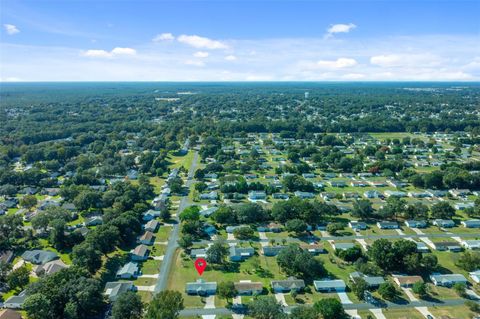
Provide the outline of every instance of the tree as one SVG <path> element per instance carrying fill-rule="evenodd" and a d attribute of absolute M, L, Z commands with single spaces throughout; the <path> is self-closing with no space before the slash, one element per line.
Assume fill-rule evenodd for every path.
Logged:
<path fill-rule="evenodd" d="M 101 252 L 96 249 L 93 245 L 87 242 L 84 242 L 80 244 L 73 247 L 72 254 L 72 262 L 76 265 L 86 269 L 92 274 L 96 272 L 100 268 L 102 264 L 101 256 Z"/>
<path fill-rule="evenodd" d="M 430 272 L 434 271 L 437 267 L 438 263 L 438 259 L 436 255 L 430 254 L 426 255 L 423 255 L 422 260 L 423 267 L 426 272 Z"/>
<path fill-rule="evenodd" d="M 220 224 L 235 224 L 237 223 L 236 216 L 235 212 L 231 206 L 229 206 L 221 205 L 211 216 L 211 218 Z"/>
<path fill-rule="evenodd" d="M 432 218 L 441 219 L 450 219 L 455 215 L 455 211 L 454 207 L 448 202 L 446 201 L 442 201 L 432 205 L 431 210 L 431 216 Z"/>
<path fill-rule="evenodd" d="M 40 293 L 36 293 L 28 296 L 25 301 L 23 305 L 23 309 L 29 314 L 29 319 L 39 319 L 52 318 L 50 312 L 51 307 L 50 300 L 47 296 Z"/>
<path fill-rule="evenodd" d="M 249 310 L 249 315 L 256 319 L 286 319 L 287 317 L 283 310 L 283 306 L 272 296 L 260 296 L 252 301 L 248 306 Z"/>
<path fill-rule="evenodd" d="M 294 232 L 297 235 L 304 233 L 307 229 L 307 225 L 303 220 L 299 219 L 292 219 L 288 221 L 287 221 L 285 227 L 286 225 L 286 230 L 290 232 Z"/>
<path fill-rule="evenodd" d="M 192 235 L 188 234 L 184 234 L 179 238 L 178 243 L 179 245 L 182 249 L 187 250 L 193 245 L 194 239 Z"/>
<path fill-rule="evenodd" d="M 467 284 L 458 282 L 453 285 L 454 292 L 455 291 L 459 296 L 464 297 L 466 294 L 466 285 Z"/>
<path fill-rule="evenodd" d="M 366 281 L 362 278 L 355 278 L 355 279 L 351 286 L 351 289 L 360 301 L 364 299 L 364 294 L 368 289 L 368 285 Z"/>
<path fill-rule="evenodd" d="M 55 249 L 59 250 L 63 250 L 66 246 L 67 237 L 65 233 L 66 227 L 66 223 L 64 220 L 60 219 L 55 219 L 50 222 L 50 228 L 51 226 L 50 234 L 48 239 L 49 243 L 55 247 Z"/>
<path fill-rule="evenodd" d="M 241 226 L 243 227 L 238 227 L 234 229 L 233 233 L 235 237 L 236 238 L 242 240 L 246 240 L 250 239 L 254 237 L 254 231 L 251 227 L 245 226 Z"/>
<path fill-rule="evenodd" d="M 424 298 L 428 295 L 427 288 L 426 284 L 424 282 L 418 281 L 417 282 L 413 284 L 412 289 L 413 292 L 423 299 Z"/>
<path fill-rule="evenodd" d="M 361 257 L 362 257 L 363 253 L 361 248 L 359 246 L 355 246 L 344 250 L 337 250 L 336 253 L 337 253 L 339 257 L 348 262 L 354 262 Z"/>
<path fill-rule="evenodd" d="M 20 200 L 20 204 L 21 206 L 30 210 L 32 208 L 37 205 L 38 200 L 37 199 L 34 195 L 24 195 Z"/>
<path fill-rule="evenodd" d="M 237 290 L 236 290 L 233 282 L 231 281 L 224 281 L 226 282 L 222 282 L 218 285 L 217 292 L 217 293 L 221 299 L 222 298 L 228 301 L 233 298 L 237 295 Z"/>
<path fill-rule="evenodd" d="M 327 231 L 331 234 L 335 236 L 337 233 L 337 232 L 342 230 L 346 227 L 345 226 L 343 223 L 339 222 L 334 222 L 336 223 L 329 223 L 327 226 Z"/>
<path fill-rule="evenodd" d="M 312 307 L 308 306 L 299 306 L 297 307 L 292 309 L 291 313 L 289 317 L 291 319 L 318 319 L 318 314 L 316 310 Z"/>
<path fill-rule="evenodd" d="M 196 221 L 200 219 L 200 213 L 199 215 L 200 208 L 197 206 L 191 206 L 186 208 L 180 213 L 179 218 L 182 222 L 187 221 Z"/>
<path fill-rule="evenodd" d="M 22 290 L 28 285 L 29 281 L 29 276 L 30 272 L 26 266 L 22 266 L 14 270 L 8 274 L 7 279 L 8 284 L 10 288 L 10 289 L 14 289 L 19 288 Z"/>
<path fill-rule="evenodd" d="M 281 250 L 277 257 L 277 262 L 281 269 L 291 276 L 299 276 L 305 279 L 317 277 L 322 275 L 326 272 L 321 261 L 313 257 L 309 252 L 305 251 L 295 244 L 292 244 Z"/>
<path fill-rule="evenodd" d="M 348 317 L 345 312 L 342 304 L 337 299 L 333 298 L 326 298 L 318 301 L 314 303 L 313 308 L 321 315 L 323 319 L 340 319 Z"/>
<path fill-rule="evenodd" d="M 215 264 L 223 264 L 229 252 L 228 250 L 228 246 L 222 241 L 221 240 L 217 240 L 207 249 L 206 254 L 206 258 L 207 262 Z"/>
<path fill-rule="evenodd" d="M 154 296 L 148 307 L 145 317 L 145 319 L 156 319 L 160 318 L 165 319 L 175 319 L 179 318 L 180 311 L 184 309 L 184 301 L 182 296 L 180 292 L 167 290 L 161 292 Z"/>
<path fill-rule="evenodd" d="M 479 268 L 480 262 L 480 252 L 466 250 L 468 251 L 463 252 L 460 256 L 456 263 L 459 267 L 469 272 L 474 271 Z"/>
<path fill-rule="evenodd" d="M 392 300 L 396 298 L 398 294 L 398 292 L 394 285 L 390 282 L 386 282 L 379 285 L 378 292 L 382 298 L 389 300 Z"/>
<path fill-rule="evenodd" d="M 118 299 L 116 301 L 113 305 L 112 310 L 112 319 L 141 319 L 143 314 L 143 304 L 139 295 L 131 291 L 127 291 L 119 295 Z"/>
<path fill-rule="evenodd" d="M 368 252 L 370 257 L 379 267 L 386 270 L 389 269 L 393 269 L 394 257 L 393 251 L 392 244 L 389 240 L 385 239 L 380 239 L 375 241 L 374 242 Z"/>
<path fill-rule="evenodd" d="M 371 217 L 374 211 L 372 205 L 372 203 L 368 200 L 358 200 L 354 202 L 353 207 L 352 214 L 354 217 L 358 217 L 362 219 L 366 219 Z"/>

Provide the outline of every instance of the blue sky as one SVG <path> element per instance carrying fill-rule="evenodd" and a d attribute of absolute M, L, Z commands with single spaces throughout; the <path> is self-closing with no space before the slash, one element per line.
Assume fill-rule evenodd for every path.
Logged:
<path fill-rule="evenodd" d="M 243 1 L 176 1 L 76 0 L 50 1 L 41 0 L 25 1 L 1 0 L 0 16 L 2 29 L 0 35 L 0 76 L 2 81 L 154 81 L 289 80 L 360 80 L 478 81 L 480 76 L 480 1 L 435 1 L 431 0 L 391 1 L 295 1 L 291 0 Z"/>

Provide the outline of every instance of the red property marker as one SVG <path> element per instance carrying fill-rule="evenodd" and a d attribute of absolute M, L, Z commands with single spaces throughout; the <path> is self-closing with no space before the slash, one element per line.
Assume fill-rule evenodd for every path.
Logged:
<path fill-rule="evenodd" d="M 198 272 L 200 276 L 202 275 L 207 266 L 207 264 L 206 260 L 202 258 L 198 258 L 197 260 L 196 258 L 195 264 L 194 262 L 195 267 Z"/>

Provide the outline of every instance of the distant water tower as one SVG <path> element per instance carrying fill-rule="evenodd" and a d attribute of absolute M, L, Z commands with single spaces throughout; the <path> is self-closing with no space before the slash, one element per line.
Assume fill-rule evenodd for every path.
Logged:
<path fill-rule="evenodd" d="M 305 92 L 304 95 L 305 99 L 308 99 L 309 97 L 309 92 Z"/>

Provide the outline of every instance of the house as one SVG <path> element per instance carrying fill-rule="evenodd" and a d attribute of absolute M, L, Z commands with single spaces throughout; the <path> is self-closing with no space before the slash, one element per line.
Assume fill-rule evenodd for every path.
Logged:
<path fill-rule="evenodd" d="M 474 208 L 474 202 L 460 202 L 455 204 L 454 207 L 457 210 L 463 210 L 471 208 Z"/>
<path fill-rule="evenodd" d="M 425 253 L 429 253 L 430 251 L 429 247 L 423 242 L 416 242 L 417 248 L 417 252 Z"/>
<path fill-rule="evenodd" d="M 455 226 L 455 222 L 452 220 L 439 219 L 435 219 L 432 224 L 442 228 L 451 228 Z"/>
<path fill-rule="evenodd" d="M 261 282 L 253 282 L 249 280 L 244 280 L 246 281 L 241 281 L 234 283 L 234 286 L 239 296 L 240 295 L 257 295 L 261 294 L 263 290 L 263 286 Z"/>
<path fill-rule="evenodd" d="M 111 302 L 115 302 L 122 293 L 129 291 L 135 291 L 135 287 L 132 282 L 128 281 L 124 281 L 126 282 L 108 282 L 106 283 L 104 293 L 108 298 Z"/>
<path fill-rule="evenodd" d="M 137 246 L 132 250 L 130 252 L 131 260 L 136 261 L 144 261 L 148 259 L 149 251 L 148 247 L 143 244 L 141 244 Z"/>
<path fill-rule="evenodd" d="M 137 242 L 141 244 L 148 245 L 153 245 L 155 237 L 153 233 L 149 231 L 145 231 L 138 239 Z"/>
<path fill-rule="evenodd" d="M 194 259 L 199 258 L 205 258 L 206 256 L 206 249 L 200 248 L 202 249 L 192 249 L 190 252 L 190 257 Z"/>
<path fill-rule="evenodd" d="M 203 193 L 199 195 L 200 200 L 217 200 L 218 198 L 218 193 L 215 191 L 214 191 L 207 193 Z"/>
<path fill-rule="evenodd" d="M 116 274 L 116 278 L 123 279 L 128 279 L 135 278 L 140 274 L 138 264 L 133 262 L 128 262 L 119 269 Z"/>
<path fill-rule="evenodd" d="M 323 280 L 318 280 L 314 281 L 314 286 L 317 292 L 345 292 L 346 288 L 346 284 L 343 280 L 335 279 L 321 279 Z"/>
<path fill-rule="evenodd" d="M 144 230 L 147 231 L 152 232 L 156 232 L 158 229 L 160 225 L 160 223 L 158 221 L 154 220 L 149 220 L 144 226 Z"/>
<path fill-rule="evenodd" d="M 273 193 L 272 195 L 273 199 L 278 199 L 287 200 L 289 199 L 289 195 L 285 193 Z"/>
<path fill-rule="evenodd" d="M 279 246 L 266 246 L 262 247 L 262 251 L 264 256 L 274 256 L 278 255 L 279 252 L 287 246 L 283 246 L 277 245 Z"/>
<path fill-rule="evenodd" d="M 261 226 L 257 227 L 257 231 L 262 232 L 272 232 L 277 233 L 282 231 L 283 227 L 281 224 L 275 223 L 272 222 L 265 226 Z"/>
<path fill-rule="evenodd" d="M 160 211 L 153 210 L 149 210 L 145 212 L 144 212 L 142 217 L 143 221 L 149 221 L 153 220 L 158 217 L 160 216 Z"/>
<path fill-rule="evenodd" d="M 265 191 L 250 191 L 248 194 L 248 199 L 253 201 L 258 200 L 264 200 L 268 197 L 267 196 Z"/>
<path fill-rule="evenodd" d="M 230 246 L 229 251 L 229 257 L 230 261 L 238 262 L 246 259 L 253 256 L 255 252 L 254 248 L 252 247 L 244 247 Z"/>
<path fill-rule="evenodd" d="M 2 250 L 0 253 L 0 262 L 3 262 L 4 264 L 8 264 L 13 260 L 14 256 L 14 254 L 12 250 Z"/>
<path fill-rule="evenodd" d="M 343 181 L 328 181 L 327 183 L 332 187 L 338 187 L 340 188 L 345 187 L 347 186 L 345 182 Z"/>
<path fill-rule="evenodd" d="M 473 272 L 470 272 L 469 275 L 472 280 L 476 283 L 480 283 L 480 269 Z"/>
<path fill-rule="evenodd" d="M 92 217 L 87 218 L 84 224 L 86 226 L 95 226 L 103 224 L 103 220 L 102 216 L 96 215 L 94 216 L 90 216 Z"/>
<path fill-rule="evenodd" d="M 37 265 L 42 265 L 46 264 L 46 263 L 59 258 L 59 257 L 55 252 L 42 250 L 28 250 L 23 253 L 21 257 L 26 261 Z"/>
<path fill-rule="evenodd" d="M 470 194 L 470 190 L 468 189 L 450 189 L 449 192 L 452 195 L 457 198 L 466 196 Z"/>
<path fill-rule="evenodd" d="M 364 181 L 356 180 L 354 180 L 350 182 L 350 186 L 355 187 L 364 187 L 368 186 L 368 183 Z"/>
<path fill-rule="evenodd" d="M 394 275 L 393 278 L 394 282 L 400 287 L 406 288 L 411 287 L 417 282 L 423 282 L 423 280 L 421 276 L 413 275 L 415 276 L 398 275 Z"/>
<path fill-rule="evenodd" d="M 76 211 L 76 206 L 72 203 L 67 202 L 63 203 L 61 207 L 67 210 L 72 211 Z"/>
<path fill-rule="evenodd" d="M 402 198 L 403 197 L 407 197 L 407 193 L 400 191 L 396 191 L 386 190 L 384 193 L 385 197 L 392 197 L 390 196 Z"/>
<path fill-rule="evenodd" d="M 226 226 L 225 230 L 226 230 L 227 233 L 232 234 L 235 230 L 235 229 L 243 227 L 249 227 L 247 226 L 242 225 L 239 225 L 235 226 Z"/>
<path fill-rule="evenodd" d="M 443 197 L 447 196 L 448 192 L 449 191 L 439 190 L 433 190 L 429 189 L 425 191 L 429 194 L 430 194 L 431 197 Z"/>
<path fill-rule="evenodd" d="M 396 222 L 384 221 L 380 221 L 382 222 L 377 222 L 376 226 L 377 225 L 380 229 L 398 229 L 399 227 L 398 223 Z"/>
<path fill-rule="evenodd" d="M 365 222 L 357 221 L 350 221 L 348 225 L 351 229 L 356 230 L 366 230 L 367 228 L 367 224 Z"/>
<path fill-rule="evenodd" d="M 328 201 L 332 199 L 336 198 L 337 194 L 333 192 L 322 192 L 320 196 L 323 200 Z"/>
<path fill-rule="evenodd" d="M 369 183 L 371 186 L 378 187 L 385 187 L 387 186 L 386 182 L 380 181 L 369 181 Z"/>
<path fill-rule="evenodd" d="M 25 290 L 16 295 L 12 296 L 5 301 L 3 305 L 5 308 L 12 309 L 20 309 L 22 308 L 26 298 L 27 298 L 26 291 L 27 290 Z"/>
<path fill-rule="evenodd" d="M 38 266 L 34 268 L 34 273 L 35 272 L 37 276 L 48 275 L 50 275 L 68 267 L 62 260 L 58 259 L 59 260 L 53 260 L 44 264 L 45 265 L 38 265 Z"/>
<path fill-rule="evenodd" d="M 207 235 L 211 236 L 215 234 L 216 234 L 217 230 L 216 230 L 215 226 L 212 225 L 208 223 L 205 223 L 203 227 L 203 230 Z"/>
<path fill-rule="evenodd" d="M 429 276 L 434 285 L 439 286 L 448 287 L 452 287 L 454 284 L 459 283 L 467 284 L 467 279 L 461 274 L 433 274 Z"/>
<path fill-rule="evenodd" d="M 209 207 L 211 208 L 204 209 L 199 212 L 201 216 L 205 217 L 209 217 L 211 215 L 216 211 L 218 210 L 218 207 L 214 206 L 215 207 Z"/>
<path fill-rule="evenodd" d="M 305 244 L 300 246 L 302 249 L 307 251 L 311 254 L 313 255 L 317 255 L 322 253 L 326 253 L 326 250 L 321 245 L 315 244 L 311 243 L 313 244 Z"/>
<path fill-rule="evenodd" d="M 295 277 L 289 277 L 288 279 L 284 280 L 277 280 L 271 281 L 271 286 L 274 292 L 277 293 L 281 293 L 288 292 L 292 291 L 292 290 L 297 292 L 301 291 L 305 288 L 305 284 L 304 280 L 300 279 L 296 279 Z"/>
<path fill-rule="evenodd" d="M 365 192 L 364 193 L 364 197 L 371 199 L 376 198 L 381 198 L 384 196 L 378 191 L 374 190 L 370 190 Z"/>
<path fill-rule="evenodd" d="M 424 220 L 406 220 L 405 223 L 406 226 L 412 228 L 426 228 L 427 226 L 427 222 Z"/>
<path fill-rule="evenodd" d="M 354 282 L 360 278 L 364 280 L 367 284 L 369 288 L 375 288 L 379 287 L 379 285 L 385 282 L 384 278 L 380 276 L 369 276 L 364 274 L 360 272 L 354 272 L 349 275 L 350 279 Z"/>
<path fill-rule="evenodd" d="M 480 220 L 476 219 L 472 219 L 472 220 L 461 221 L 461 223 L 464 227 L 469 228 L 480 228 Z"/>
<path fill-rule="evenodd" d="M 462 249 L 461 245 L 457 242 L 435 242 L 434 245 L 436 250 L 441 251 L 445 251 L 458 252 L 462 250 Z"/>
<path fill-rule="evenodd" d="M 461 243 L 464 248 L 474 250 L 479 250 L 480 248 L 480 240 L 463 240 L 462 243 Z"/>
<path fill-rule="evenodd" d="M 343 194 L 343 198 L 346 199 L 356 199 L 360 198 L 360 195 L 356 192 L 344 192 Z"/>
<path fill-rule="evenodd" d="M 315 174 L 313 173 L 304 173 L 303 172 L 302 177 L 306 179 L 310 179 L 315 178 Z"/>
<path fill-rule="evenodd" d="M 13 310 L 9 309 L 3 309 L 5 310 L 0 310 L 0 319 L 21 319 L 23 318 L 21 314 Z"/>
<path fill-rule="evenodd" d="M 354 247 L 356 245 L 353 243 L 334 243 L 332 245 L 335 250 L 347 250 Z"/>
<path fill-rule="evenodd" d="M 215 282 L 206 282 L 201 279 L 199 279 L 195 282 L 190 282 L 186 284 L 186 293 L 190 295 L 197 295 L 202 296 L 215 295 L 216 293 L 217 287 L 217 283 Z"/>
<path fill-rule="evenodd" d="M 314 193 L 308 192 L 297 191 L 295 192 L 294 193 L 295 196 L 300 198 L 303 199 L 310 199 L 315 197 L 315 195 Z"/>
<path fill-rule="evenodd" d="M 408 192 L 408 196 L 414 198 L 427 198 L 431 196 L 428 192 L 416 192 L 410 191 L 412 192 Z"/>

